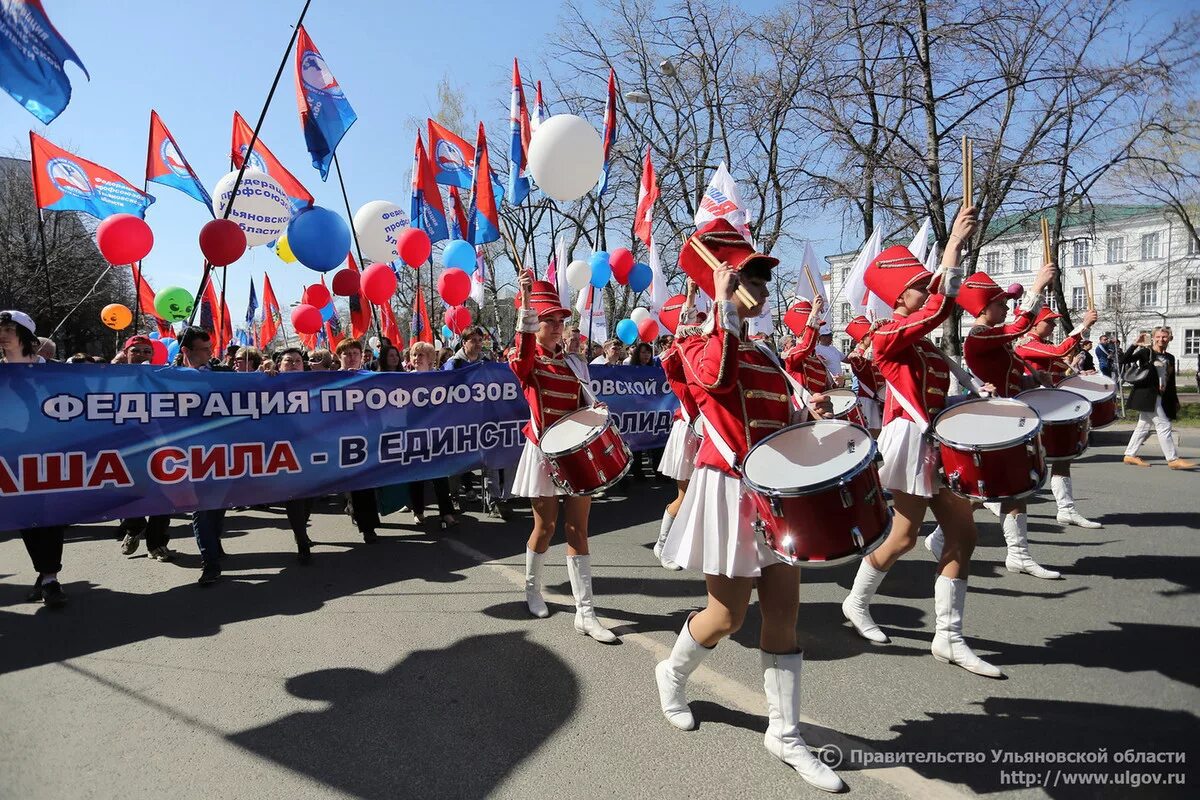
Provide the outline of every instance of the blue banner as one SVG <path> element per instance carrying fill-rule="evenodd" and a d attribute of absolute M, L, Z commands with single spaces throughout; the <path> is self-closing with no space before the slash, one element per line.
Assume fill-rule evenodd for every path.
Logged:
<path fill-rule="evenodd" d="M 506 364 L 484 363 L 457 370 L 416 373 L 292 373 L 273 376 L 145 366 L 95 365 L 0 365 L 0 430 L 12 432 L 0 437 L 0 514 L 10 529 L 252 505 L 459 474 L 476 468 L 513 466 L 519 458 L 529 411 L 515 377 Z M 593 393 L 610 408 L 631 451 L 664 446 L 677 403 L 659 367 L 591 367 Z"/>

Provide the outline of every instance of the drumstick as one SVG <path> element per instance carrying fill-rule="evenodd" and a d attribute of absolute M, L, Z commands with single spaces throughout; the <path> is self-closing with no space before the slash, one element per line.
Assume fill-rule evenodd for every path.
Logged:
<path fill-rule="evenodd" d="M 688 243 L 701 258 L 714 272 L 723 265 L 710 250 L 704 244 L 694 237 L 688 238 Z M 744 286 L 739 285 L 736 290 L 736 295 L 740 299 L 747 309 L 752 308 L 758 303 Z"/>
<path fill-rule="evenodd" d="M 963 206 L 969 206 L 973 204 L 973 149 L 971 141 L 968 136 L 964 135 L 961 141 L 961 145 L 963 169 Z"/>
<path fill-rule="evenodd" d="M 1041 219 L 1041 229 L 1043 245 L 1043 264 L 1051 263 L 1051 247 L 1049 227 L 1047 219 L 1043 216 Z"/>

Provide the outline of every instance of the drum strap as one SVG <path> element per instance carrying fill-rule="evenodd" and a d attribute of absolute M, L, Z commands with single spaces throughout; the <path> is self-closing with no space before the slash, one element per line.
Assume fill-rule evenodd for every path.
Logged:
<path fill-rule="evenodd" d="M 896 401 L 912 420 L 920 429 L 923 434 L 929 429 L 929 421 L 926 415 L 918 409 L 906 395 L 885 379 L 885 383 L 887 387 L 888 395 Z"/>
<path fill-rule="evenodd" d="M 700 411 L 700 417 L 708 438 L 716 448 L 722 457 L 730 467 L 736 471 L 740 472 L 740 466 L 730 446 L 724 439 L 713 423 Z"/>
<path fill-rule="evenodd" d="M 585 369 L 581 369 L 580 364 L 582 364 L 581 360 L 577 363 L 577 357 L 570 355 L 565 355 L 564 358 L 568 366 L 572 371 L 580 382 L 584 401 L 589 405 L 596 405 L 597 401 L 590 389 L 590 378 Z"/>
<path fill-rule="evenodd" d="M 790 386 L 794 395 L 793 399 L 796 406 L 805 413 L 806 420 L 810 394 L 801 383 L 788 372 L 779 358 L 774 352 L 760 342 L 755 342 L 755 347 L 778 369 Z"/>

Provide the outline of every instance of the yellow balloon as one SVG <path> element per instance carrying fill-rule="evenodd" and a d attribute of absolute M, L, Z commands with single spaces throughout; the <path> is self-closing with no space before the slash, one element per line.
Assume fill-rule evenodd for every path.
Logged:
<path fill-rule="evenodd" d="M 293 263 L 297 261 L 296 257 L 293 253 L 288 243 L 286 235 L 282 235 L 276 240 L 275 253 L 284 263 Z"/>
<path fill-rule="evenodd" d="M 109 304 L 102 309 L 101 314 L 101 320 L 108 327 L 114 330 L 122 330 L 128 327 L 132 323 L 133 317 L 132 313 L 129 308 L 122 304 Z"/>

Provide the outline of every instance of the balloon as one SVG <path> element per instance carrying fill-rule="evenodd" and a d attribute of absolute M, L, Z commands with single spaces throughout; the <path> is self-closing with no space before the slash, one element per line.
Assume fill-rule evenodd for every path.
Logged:
<path fill-rule="evenodd" d="M 443 265 L 448 268 L 463 270 L 469 274 L 473 273 L 476 267 L 476 253 L 474 247 L 468 242 L 461 240 L 453 240 L 447 244 L 442 254 L 441 260 Z"/>
<path fill-rule="evenodd" d="M 158 316 L 169 322 L 180 322 L 188 319 L 193 309 L 194 301 L 190 292 L 180 287 L 167 287 L 157 292 L 154 298 L 154 307 Z"/>
<path fill-rule="evenodd" d="M 175 339 L 171 339 L 166 344 L 168 362 L 174 361 L 179 352 L 180 346 L 179 341 Z"/>
<path fill-rule="evenodd" d="M 360 286 L 360 275 L 357 271 L 347 268 L 335 273 L 332 280 L 332 287 L 333 293 L 340 296 L 348 297 L 358 293 Z"/>
<path fill-rule="evenodd" d="M 603 143 L 597 131 L 582 118 L 567 113 L 551 117 L 539 125 L 529 144 L 528 167 L 540 190 L 561 202 L 569 202 L 581 198 L 596 185 L 603 163 Z"/>
<path fill-rule="evenodd" d="M 308 304 L 300 304 L 293 308 L 290 315 L 293 326 L 297 333 L 308 335 L 316 334 L 321 328 L 324 322 L 320 310 Z"/>
<path fill-rule="evenodd" d="M 389 264 L 377 263 L 368 267 L 362 274 L 360 280 L 360 291 L 371 303 L 382 304 L 388 302 L 396 290 L 398 281 Z"/>
<path fill-rule="evenodd" d="M 297 259 L 291 249 L 285 233 L 277 239 L 274 247 L 274 251 L 279 258 L 285 263 L 295 263 Z"/>
<path fill-rule="evenodd" d="M 618 338 L 627 345 L 632 345 L 638 341 L 639 332 L 637 324 L 630 319 L 623 319 L 617 323 L 615 331 Z"/>
<path fill-rule="evenodd" d="M 443 325 L 441 331 L 442 335 L 444 339 L 449 340 L 453 338 L 454 333 L 447 325 Z"/>
<path fill-rule="evenodd" d="M 132 323 L 133 315 L 129 308 L 122 304 L 114 304 L 106 305 L 101 311 L 100 317 L 103 323 L 108 327 L 114 330 L 122 330 L 128 327 Z"/>
<path fill-rule="evenodd" d="M 241 258 L 247 248 L 246 235 L 238 224 L 228 219 L 214 219 L 206 223 L 202 228 L 199 235 L 199 246 L 206 259 L 214 266 L 225 267 Z"/>
<path fill-rule="evenodd" d="M 157 340 L 161 339 L 161 334 L 156 330 L 148 333 L 148 338 L 152 340 Z"/>
<path fill-rule="evenodd" d="M 315 206 L 298 214 L 287 227 L 287 238 L 290 249 L 300 263 L 309 268 L 321 272 L 327 272 L 336 268 L 345 260 L 351 244 L 351 234 L 349 228 L 337 213 L 321 207 Z"/>
<path fill-rule="evenodd" d="M 370 261 L 387 263 L 399 258 L 397 235 L 410 224 L 407 212 L 396 204 L 381 200 L 365 203 L 354 215 L 353 226 L 364 257 Z"/>
<path fill-rule="evenodd" d="M 330 291 L 323 285 L 319 283 L 308 286 L 302 294 L 301 302 L 305 304 L 311 305 L 319 309 L 324 307 L 330 303 L 331 299 Z"/>
<path fill-rule="evenodd" d="M 648 318 L 638 324 L 638 333 L 640 341 L 645 342 L 651 342 L 658 338 L 660 326 L 654 319 Z"/>
<path fill-rule="evenodd" d="M 460 334 L 471 324 L 472 318 L 470 310 L 464 306 L 457 306 L 446 310 L 444 317 L 445 322 L 450 331 L 456 334 Z"/>
<path fill-rule="evenodd" d="M 237 171 L 230 172 L 218 182 L 212 194 L 218 217 L 223 216 L 232 199 L 232 208 L 227 218 L 238 224 L 245 233 L 248 246 L 252 247 L 269 243 L 284 233 L 292 216 L 290 201 L 278 183 L 264 172 L 253 169 L 246 169 L 238 186 L 237 197 L 233 200 L 233 187 L 238 175 Z"/>
<path fill-rule="evenodd" d="M 418 268 L 430 258 L 432 250 L 432 243 L 427 233 L 423 230 L 416 228 L 407 228 L 400 231 L 397 237 L 397 245 L 396 249 L 400 258 L 404 263 L 413 268 Z"/>
<path fill-rule="evenodd" d="M 144 220 L 132 214 L 123 213 L 106 217 L 98 226 L 96 230 L 97 244 L 103 256 L 111 265 L 121 265 L 132 264 L 144 258 L 152 248 L 154 239 L 152 231 Z"/>
<path fill-rule="evenodd" d="M 566 279 L 568 284 L 572 289 L 581 290 L 590 283 L 592 269 L 589 263 L 584 261 L 577 260 L 571 262 L 566 269 Z"/>
<path fill-rule="evenodd" d="M 610 259 L 610 265 L 612 269 L 613 276 L 617 279 L 618 283 L 625 284 L 628 278 L 629 273 L 634 265 L 634 259 L 631 251 L 625 248 L 619 248 L 611 252 Z"/>
<path fill-rule="evenodd" d="M 641 307 L 633 308 L 633 310 L 630 315 L 631 319 L 640 326 L 643 321 L 651 318 L 650 312 L 646 309 Z"/>
<path fill-rule="evenodd" d="M 590 257 L 589 262 L 591 269 L 590 284 L 596 288 L 601 288 L 607 284 L 610 280 L 612 275 L 612 270 L 610 265 L 609 254 L 604 251 L 597 251 Z"/>
<path fill-rule="evenodd" d="M 447 269 L 438 278 L 438 293 L 449 306 L 460 306 L 470 297 L 471 279 L 467 273 L 459 269 Z"/>
<path fill-rule="evenodd" d="M 160 339 L 154 339 L 150 342 L 154 352 L 151 361 L 151 365 L 166 365 L 169 359 L 168 348 Z"/>
<path fill-rule="evenodd" d="M 629 274 L 627 284 L 630 290 L 635 293 L 639 293 L 645 291 L 650 285 L 652 281 L 653 275 L 651 268 L 645 263 L 636 263 Z"/>

